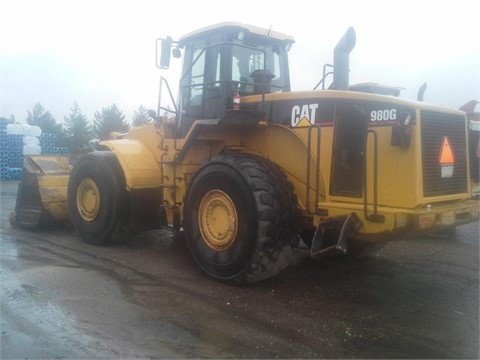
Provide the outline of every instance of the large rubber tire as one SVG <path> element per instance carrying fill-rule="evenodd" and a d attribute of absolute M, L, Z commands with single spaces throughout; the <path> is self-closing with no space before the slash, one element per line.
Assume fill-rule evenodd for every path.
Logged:
<path fill-rule="evenodd" d="M 282 171 L 275 164 L 264 158 L 249 154 L 224 154 L 211 159 L 196 172 L 188 189 L 185 203 L 184 224 L 187 243 L 193 256 L 204 272 L 217 279 L 238 283 L 251 283 L 272 277 L 288 266 L 293 258 L 292 244 L 296 239 L 294 228 L 294 217 L 297 200 L 293 193 L 293 188 Z"/>
<path fill-rule="evenodd" d="M 72 222 L 84 242 L 96 245 L 103 245 L 110 241 L 128 219 L 129 209 L 123 172 L 114 154 L 107 151 L 99 151 L 84 156 L 75 166 L 69 179 L 68 192 L 68 204 L 70 216 Z"/>

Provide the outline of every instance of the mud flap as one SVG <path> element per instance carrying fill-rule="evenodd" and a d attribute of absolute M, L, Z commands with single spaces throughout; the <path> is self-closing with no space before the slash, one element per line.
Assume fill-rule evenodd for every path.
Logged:
<path fill-rule="evenodd" d="M 311 257 L 326 257 L 338 254 L 347 254 L 348 239 L 354 238 L 358 230 L 362 225 L 361 221 L 355 213 L 352 213 L 346 216 L 336 217 L 319 224 L 316 230 L 312 241 L 311 250 Z"/>

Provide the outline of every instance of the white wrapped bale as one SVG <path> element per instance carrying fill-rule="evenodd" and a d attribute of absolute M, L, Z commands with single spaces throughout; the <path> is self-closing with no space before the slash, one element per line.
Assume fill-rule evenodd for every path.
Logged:
<path fill-rule="evenodd" d="M 12 135 L 20 135 L 38 137 L 41 135 L 41 131 L 40 127 L 26 124 L 8 124 L 7 126 L 6 133 Z"/>
<path fill-rule="evenodd" d="M 42 153 L 41 147 L 38 145 L 24 145 L 23 148 L 23 155 L 37 155 Z"/>
<path fill-rule="evenodd" d="M 24 145 L 35 146 L 40 146 L 40 141 L 38 137 L 32 136 L 23 136 L 23 143 Z"/>

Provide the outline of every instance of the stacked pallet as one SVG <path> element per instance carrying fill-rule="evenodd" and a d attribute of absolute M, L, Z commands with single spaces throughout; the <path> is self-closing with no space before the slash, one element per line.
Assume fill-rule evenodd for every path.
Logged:
<path fill-rule="evenodd" d="M 42 134 L 40 127 L 23 124 L 12 124 L 8 119 L 0 119 L 0 180 L 18 180 L 21 178 L 24 155 L 35 155 L 42 154 L 63 155 L 69 153 L 68 148 L 56 146 L 56 136 L 53 134 Z"/>

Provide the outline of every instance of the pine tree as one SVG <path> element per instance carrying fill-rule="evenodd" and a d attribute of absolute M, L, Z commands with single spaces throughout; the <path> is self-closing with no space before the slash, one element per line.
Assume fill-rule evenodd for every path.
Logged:
<path fill-rule="evenodd" d="M 135 111 L 132 123 L 133 126 L 141 126 L 147 124 L 151 121 L 151 118 L 148 113 L 148 109 L 144 106 L 140 105 L 136 112 Z"/>
<path fill-rule="evenodd" d="M 70 109 L 70 113 L 68 117 L 66 116 L 64 117 L 66 132 L 67 146 L 72 154 L 79 154 L 88 152 L 92 149 L 89 144 L 90 140 L 93 138 L 93 134 L 91 126 L 87 118 L 82 112 L 76 101 L 73 105 Z"/>
<path fill-rule="evenodd" d="M 95 133 L 99 140 L 104 140 L 109 139 L 112 132 L 124 132 L 128 131 L 130 126 L 125 120 L 125 116 L 115 103 L 111 107 L 103 108 L 101 113 L 96 111 L 94 115 L 94 120 L 93 129 Z"/>
<path fill-rule="evenodd" d="M 33 108 L 31 112 L 29 110 L 26 120 L 28 124 L 34 126 L 38 126 L 42 130 L 42 134 L 54 134 L 57 138 L 57 142 L 63 142 L 64 136 L 63 126 L 61 124 L 57 124 L 55 120 L 49 111 L 46 111 L 40 103 L 36 103 Z"/>

